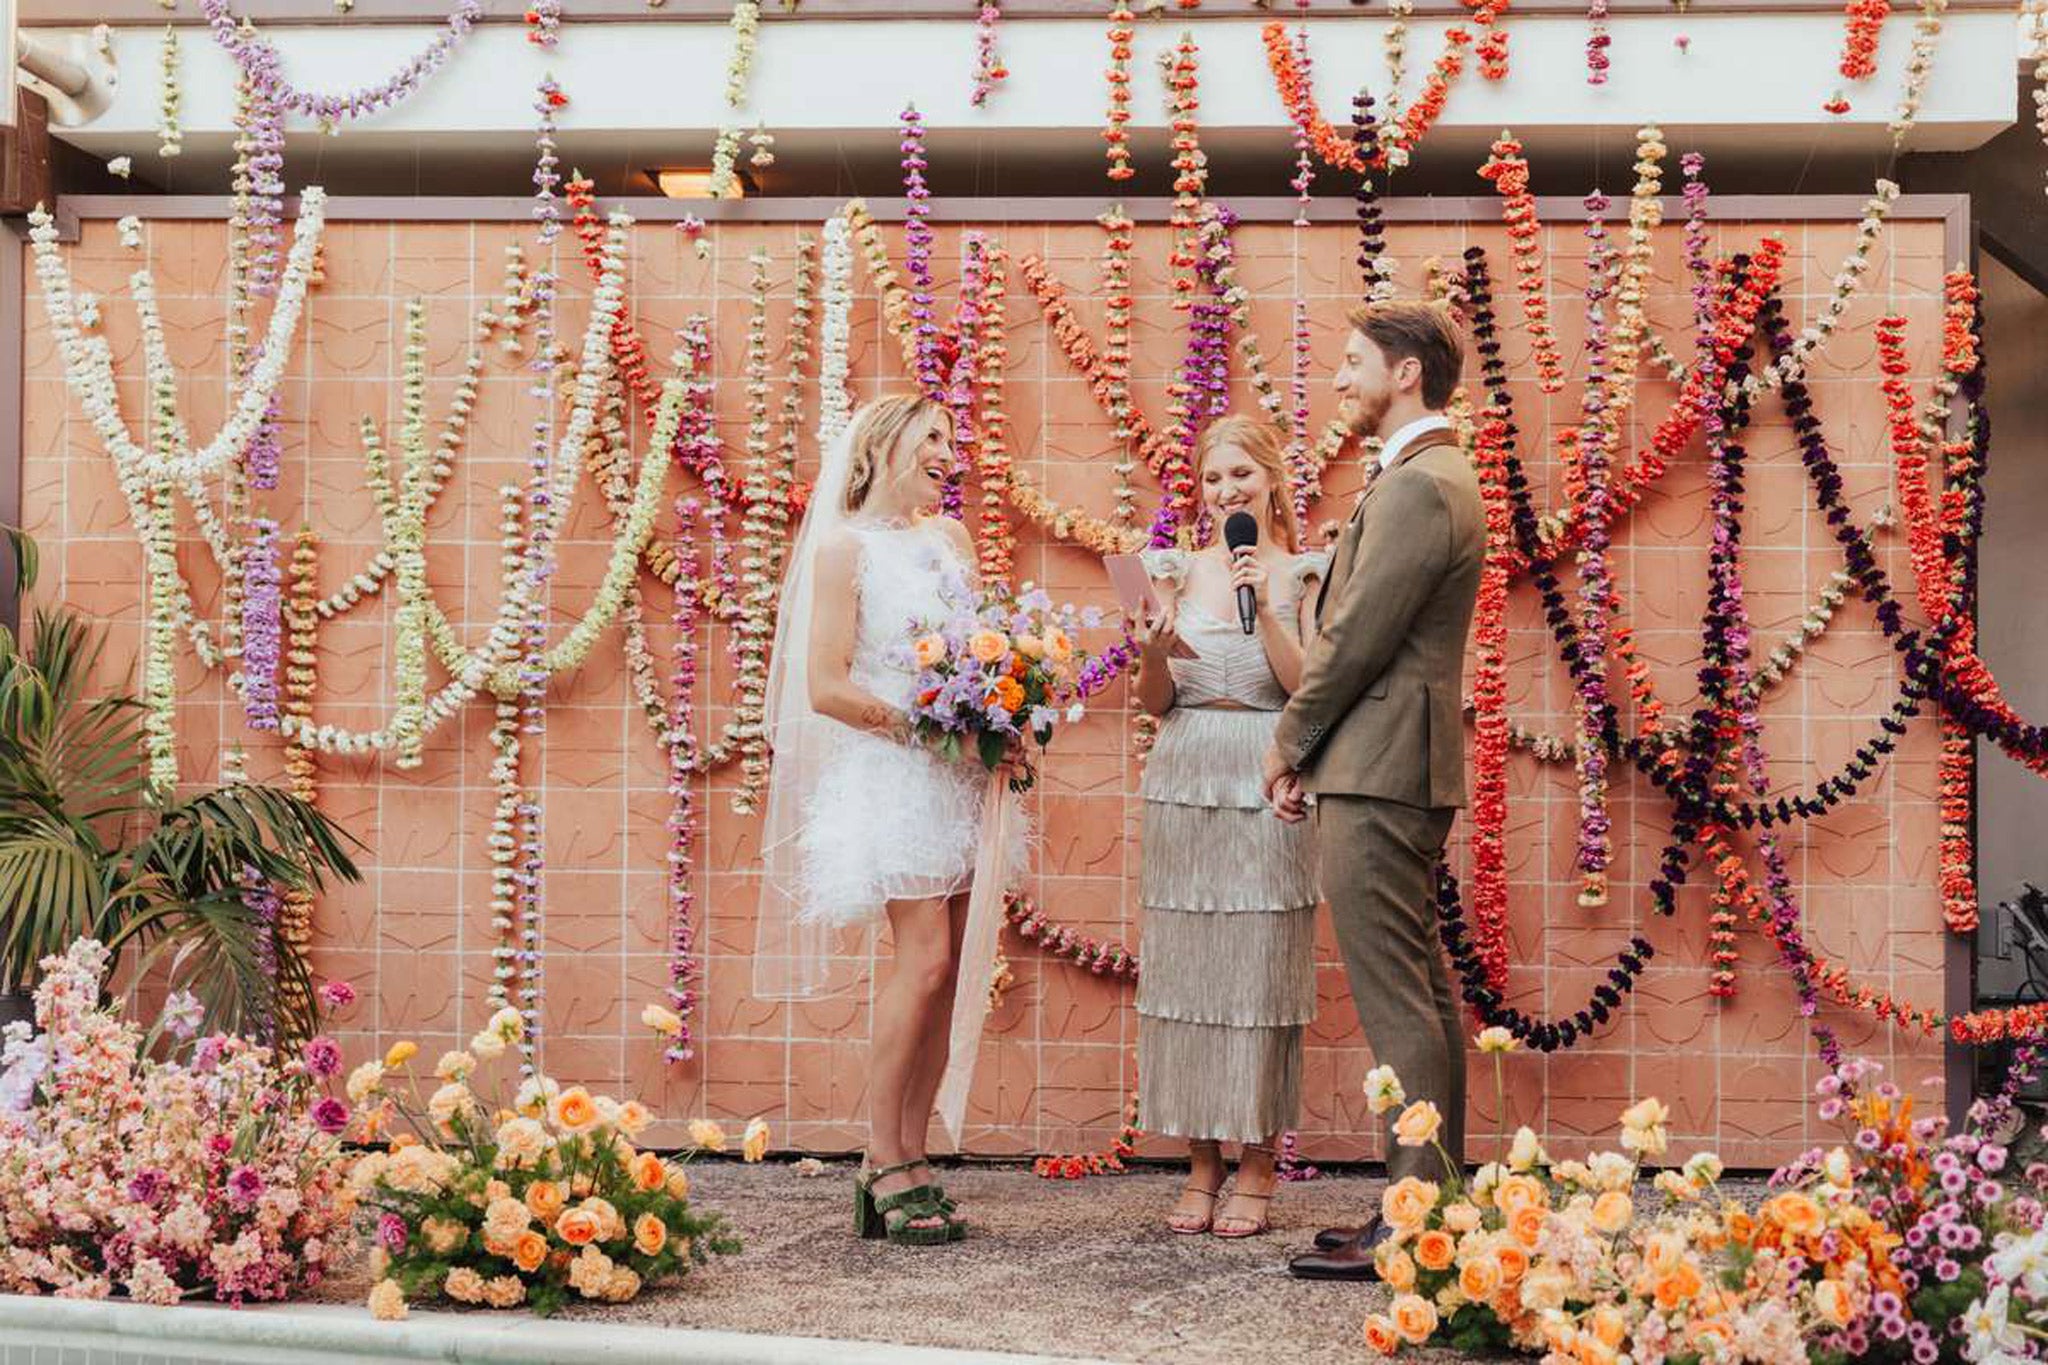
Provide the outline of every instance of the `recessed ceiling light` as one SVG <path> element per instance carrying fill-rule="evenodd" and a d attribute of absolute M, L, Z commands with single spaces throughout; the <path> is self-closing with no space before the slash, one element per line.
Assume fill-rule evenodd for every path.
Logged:
<path fill-rule="evenodd" d="M 712 199 L 712 171 L 708 168 L 656 168 L 645 173 L 665 197 L 680 199 Z M 747 188 L 738 174 L 730 175 L 724 194 L 717 197 L 735 200 L 743 198 Z"/>

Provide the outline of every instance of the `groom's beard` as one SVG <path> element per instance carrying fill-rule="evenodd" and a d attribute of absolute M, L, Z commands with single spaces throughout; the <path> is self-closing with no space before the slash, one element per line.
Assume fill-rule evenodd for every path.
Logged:
<path fill-rule="evenodd" d="M 1371 397 L 1353 396 L 1354 412 L 1350 425 L 1351 435 L 1362 439 L 1386 434 L 1380 431 L 1381 424 L 1391 407 L 1393 394 L 1384 392 Z"/>

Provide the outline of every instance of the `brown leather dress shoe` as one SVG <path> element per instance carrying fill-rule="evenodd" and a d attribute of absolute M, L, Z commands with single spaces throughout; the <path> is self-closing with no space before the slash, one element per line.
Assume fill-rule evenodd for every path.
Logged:
<path fill-rule="evenodd" d="M 1289 1273 L 1298 1278 L 1316 1280 L 1371 1281 L 1378 1278 L 1373 1251 L 1388 1233 L 1384 1226 L 1377 1224 L 1364 1235 L 1330 1249 L 1312 1252 L 1293 1258 L 1289 1264 Z"/>
<path fill-rule="evenodd" d="M 1372 1228 L 1368 1226 L 1354 1226 L 1352 1227 L 1337 1227 L 1320 1230 L 1315 1236 L 1313 1245 L 1317 1251 L 1330 1251 L 1356 1241 L 1368 1234 Z"/>

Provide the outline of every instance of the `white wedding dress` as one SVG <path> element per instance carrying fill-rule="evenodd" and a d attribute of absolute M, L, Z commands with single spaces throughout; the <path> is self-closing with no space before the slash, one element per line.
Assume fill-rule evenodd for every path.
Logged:
<path fill-rule="evenodd" d="M 797 831 L 799 923 L 846 926 L 875 919 L 889 900 L 940 898 L 966 890 L 972 878 L 989 778 L 971 757 L 952 762 L 921 746 L 900 743 L 827 720 L 829 739 Z M 898 527 L 856 517 L 843 523 L 861 544 L 857 585 L 858 623 L 850 676 L 857 685 L 892 707 L 907 708 L 914 699 L 916 675 L 909 649 L 914 624 L 941 621 L 973 605 L 975 595 L 958 549 L 935 517 Z M 1028 840 L 1023 819 L 1012 819 L 1007 862 L 1012 885 L 1028 866 Z"/>

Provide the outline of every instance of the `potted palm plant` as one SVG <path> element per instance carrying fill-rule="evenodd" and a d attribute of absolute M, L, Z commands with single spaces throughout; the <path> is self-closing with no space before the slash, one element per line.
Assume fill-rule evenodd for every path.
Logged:
<path fill-rule="evenodd" d="M 22 637 L 0 625 L 0 993 L 0 1021 L 19 1016 L 41 960 L 86 935 L 135 952 L 138 975 L 161 974 L 169 988 L 191 990 L 206 1006 L 210 1028 L 298 1035 L 310 1025 L 307 964 L 253 905 L 255 888 L 316 891 L 328 876 L 360 880 L 347 846 L 356 842 L 308 803 L 275 786 L 238 784 L 171 797 L 154 793 L 146 780 L 141 731 L 143 708 L 133 696 L 92 690 L 105 643 L 103 632 L 71 610 L 38 606 Z M 23 591 L 34 585 L 35 545 L 22 533 L 7 531 Z"/>

